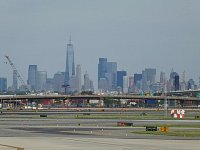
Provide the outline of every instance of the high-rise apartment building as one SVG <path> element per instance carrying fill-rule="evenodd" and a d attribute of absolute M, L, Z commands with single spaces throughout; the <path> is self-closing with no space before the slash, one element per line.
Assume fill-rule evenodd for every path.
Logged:
<path fill-rule="evenodd" d="M 37 65 L 29 65 L 28 74 L 28 84 L 31 88 L 31 90 L 35 91 L 37 86 Z"/>
<path fill-rule="evenodd" d="M 67 48 L 66 63 L 65 78 L 64 85 L 67 86 L 69 85 L 70 87 L 69 82 L 71 77 L 74 76 L 75 76 L 75 70 L 74 55 L 74 51 L 73 44 L 71 42 L 71 35 L 70 37 L 69 44 L 67 44 Z"/>

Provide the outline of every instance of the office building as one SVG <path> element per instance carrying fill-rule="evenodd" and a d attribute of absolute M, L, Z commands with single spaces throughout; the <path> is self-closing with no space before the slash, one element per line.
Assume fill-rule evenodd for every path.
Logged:
<path fill-rule="evenodd" d="M 56 91 L 54 89 L 54 79 L 52 78 L 47 78 L 45 86 L 45 91 L 52 92 Z"/>
<path fill-rule="evenodd" d="M 76 67 L 76 86 L 77 92 L 81 92 L 81 84 L 82 86 L 81 81 L 81 66 L 79 63 Z"/>
<path fill-rule="evenodd" d="M 193 79 L 189 79 L 187 85 L 187 89 L 190 90 L 195 90 L 195 81 Z"/>
<path fill-rule="evenodd" d="M 142 71 L 142 88 L 143 92 L 149 92 L 151 91 L 150 87 L 152 83 L 153 85 L 155 83 L 156 75 L 156 69 L 150 68 L 146 68 L 146 69 Z"/>
<path fill-rule="evenodd" d="M 64 84 L 63 80 L 64 82 L 65 72 L 58 72 L 54 74 L 53 81 L 53 87 L 54 91 L 58 92 L 61 93 L 59 92 L 64 92 L 63 84 Z"/>
<path fill-rule="evenodd" d="M 69 92 L 77 92 L 77 79 L 75 75 L 73 75 L 70 77 L 69 84 L 70 86 L 68 88 Z"/>
<path fill-rule="evenodd" d="M 123 76 L 123 93 L 128 93 L 129 85 L 129 77 L 127 76 Z"/>
<path fill-rule="evenodd" d="M 98 71 L 98 89 L 102 89 L 102 86 L 100 86 L 100 83 L 102 85 L 102 83 L 99 82 L 103 80 L 105 81 L 106 80 L 106 76 L 105 76 L 107 69 L 106 70 L 107 66 L 107 58 L 99 58 Z"/>
<path fill-rule="evenodd" d="M 87 75 L 87 71 L 84 75 L 84 84 L 83 88 L 84 86 L 84 91 L 90 91 L 91 90 L 90 87 L 91 89 L 90 84 L 90 79 L 88 73 Z"/>
<path fill-rule="evenodd" d="M 73 76 L 75 76 L 75 70 L 74 55 L 74 51 L 73 44 L 71 42 L 71 35 L 70 37 L 69 44 L 67 44 L 67 48 L 66 61 L 66 65 L 65 76 L 64 85 L 67 86 L 72 86 L 70 85 L 69 84 L 70 78 Z"/>
<path fill-rule="evenodd" d="M 91 81 L 87 72 L 84 74 L 84 82 L 83 87 L 83 91 L 94 91 L 93 83 L 92 79 Z"/>
<path fill-rule="evenodd" d="M 17 70 L 13 70 L 13 84 L 12 88 L 13 86 L 13 91 L 17 91 L 18 87 L 18 83 L 17 74 Z"/>
<path fill-rule="evenodd" d="M 0 80 L 0 92 L 7 92 L 7 78 L 5 78 L 1 77 Z"/>
<path fill-rule="evenodd" d="M 174 79 L 174 83 L 175 91 L 178 91 L 180 88 L 179 79 L 179 75 L 175 75 Z"/>
<path fill-rule="evenodd" d="M 115 62 L 107 62 L 106 69 L 106 74 L 105 74 L 108 84 L 108 90 L 111 91 L 115 91 L 117 86 L 117 63 Z"/>
<path fill-rule="evenodd" d="M 134 74 L 134 84 L 137 85 L 137 81 L 138 82 L 142 80 L 142 74 Z"/>
<path fill-rule="evenodd" d="M 117 71 L 117 88 L 123 90 L 123 77 L 127 75 L 126 71 Z"/>
<path fill-rule="evenodd" d="M 133 93 L 134 91 L 134 77 L 133 76 L 129 76 L 129 85 L 128 89 L 129 87 L 128 91 L 129 93 Z"/>
<path fill-rule="evenodd" d="M 169 85 L 170 83 L 170 91 L 175 91 L 178 85 L 177 84 L 179 84 L 179 80 L 178 82 L 179 78 L 179 76 L 177 72 L 175 72 L 172 70 L 170 74 Z M 175 78 L 176 76 L 176 80 L 175 82 Z M 176 87 L 175 86 L 176 83 Z"/>
<path fill-rule="evenodd" d="M 37 86 L 37 65 L 29 65 L 28 74 L 28 85 L 29 85 L 31 89 L 29 90 L 35 91 Z"/>
<path fill-rule="evenodd" d="M 108 86 L 107 79 L 105 78 L 100 78 L 98 84 L 98 89 L 102 92 L 107 92 L 108 90 Z"/>
<path fill-rule="evenodd" d="M 37 91 L 45 91 L 46 89 L 47 74 L 47 72 L 45 71 L 37 71 Z"/>

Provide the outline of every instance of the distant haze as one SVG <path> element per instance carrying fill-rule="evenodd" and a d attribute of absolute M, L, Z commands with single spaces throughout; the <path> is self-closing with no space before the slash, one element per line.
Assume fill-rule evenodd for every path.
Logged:
<path fill-rule="evenodd" d="M 157 68 L 157 78 L 160 71 L 166 72 L 168 77 L 172 68 L 181 75 L 184 70 L 186 71 L 186 79 L 193 78 L 197 81 L 200 74 L 200 1 L 198 0 L 0 0 L 0 77 L 7 77 L 10 86 L 12 79 L 12 69 L 6 62 L 4 56 L 8 54 L 27 81 L 28 67 L 29 64 L 37 64 L 39 70 L 48 72 L 48 77 L 53 77 L 53 74 L 59 71 L 65 71 L 66 50 L 70 32 L 72 36 L 72 42 L 74 46 L 75 60 L 75 64 L 81 64 L 82 70 L 82 74 L 87 71 L 93 81 L 97 86 L 98 57 L 106 57 L 110 61 L 118 62 L 118 70 L 127 70 L 129 75 L 136 73 L 141 73 L 144 68 Z"/>

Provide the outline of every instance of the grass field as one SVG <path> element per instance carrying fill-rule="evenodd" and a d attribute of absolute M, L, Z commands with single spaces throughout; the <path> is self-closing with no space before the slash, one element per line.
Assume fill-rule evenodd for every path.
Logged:
<path fill-rule="evenodd" d="M 87 112 L 87 113 L 85 112 L 77 114 L 47 114 L 47 117 L 40 117 L 40 113 L 39 112 L 35 112 L 35 114 L 29 115 L 8 115 L 10 114 L 4 115 L 0 115 L 0 118 L 38 118 L 38 119 L 40 118 L 45 119 L 43 118 L 54 119 L 90 119 L 115 119 L 132 120 L 177 120 L 173 118 L 170 115 L 166 116 L 165 115 L 161 113 L 162 114 L 151 114 L 147 115 L 135 114 L 126 114 L 122 113 L 110 114 L 107 113 L 103 114 L 95 114 Z M 181 120 L 200 120 L 200 119 L 195 119 L 195 117 L 193 116 L 185 116 L 185 118 Z"/>
<path fill-rule="evenodd" d="M 180 129 L 178 130 L 174 130 L 170 131 L 170 129 L 168 132 L 154 131 L 134 131 L 131 133 L 138 134 L 146 134 L 157 135 L 172 136 L 187 137 L 200 137 L 200 128 L 198 131 L 194 130 L 189 130 L 191 129 L 186 130 L 182 130 Z"/>

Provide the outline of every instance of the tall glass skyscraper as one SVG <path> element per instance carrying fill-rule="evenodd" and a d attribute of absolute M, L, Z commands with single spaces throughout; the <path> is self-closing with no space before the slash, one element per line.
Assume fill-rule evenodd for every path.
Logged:
<path fill-rule="evenodd" d="M 107 68 L 106 70 L 107 66 L 107 58 L 99 58 L 98 71 L 98 88 L 100 89 L 101 88 L 100 84 L 101 86 L 100 81 L 106 78 L 105 76 L 106 72 Z"/>
<path fill-rule="evenodd" d="M 66 63 L 65 78 L 64 85 L 67 86 L 69 85 L 70 78 L 73 76 L 75 76 L 75 71 L 74 56 L 74 51 L 73 44 L 71 42 L 71 35 L 70 37 L 69 44 L 67 44 L 67 48 Z"/>
<path fill-rule="evenodd" d="M 37 91 L 42 91 L 46 89 L 47 74 L 47 72 L 45 71 L 37 71 Z"/>
<path fill-rule="evenodd" d="M 0 92 L 7 92 L 7 78 L 0 78 Z"/>
<path fill-rule="evenodd" d="M 106 75 L 108 84 L 108 88 L 110 91 L 114 90 L 112 91 L 116 90 L 117 84 L 117 62 L 107 62 L 106 71 Z"/>
<path fill-rule="evenodd" d="M 156 77 L 156 69 L 154 68 L 146 68 L 146 69 L 142 71 L 142 80 L 143 92 L 149 92 L 151 90 L 150 87 L 151 85 L 155 83 Z"/>
<path fill-rule="evenodd" d="M 125 71 L 117 71 L 117 87 L 121 89 L 122 91 L 123 87 L 123 77 L 127 75 L 127 72 Z"/>
<path fill-rule="evenodd" d="M 30 85 L 31 89 L 32 90 L 36 90 L 37 84 L 37 65 L 29 65 L 28 76 L 28 85 Z"/>
<path fill-rule="evenodd" d="M 81 66 L 79 63 L 76 68 L 76 87 L 78 92 L 82 91 L 81 90 Z"/>
<path fill-rule="evenodd" d="M 13 91 L 17 91 L 18 87 L 18 83 L 17 74 L 17 70 L 13 70 Z"/>

